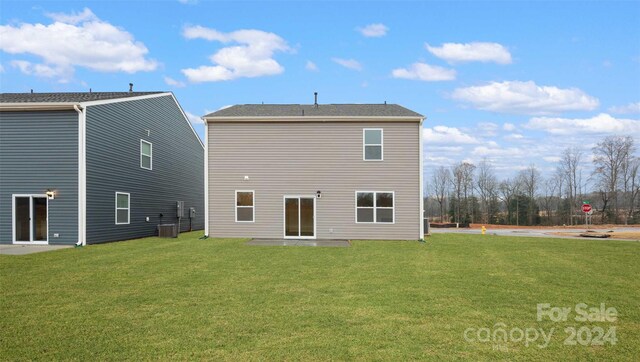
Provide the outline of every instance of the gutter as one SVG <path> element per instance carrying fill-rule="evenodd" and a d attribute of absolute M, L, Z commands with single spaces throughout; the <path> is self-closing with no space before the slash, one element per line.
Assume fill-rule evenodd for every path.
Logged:
<path fill-rule="evenodd" d="M 58 102 L 47 102 L 35 103 L 24 102 L 20 103 L 0 103 L 0 111 L 18 111 L 41 110 L 72 110 L 77 108 L 78 103 Z"/>

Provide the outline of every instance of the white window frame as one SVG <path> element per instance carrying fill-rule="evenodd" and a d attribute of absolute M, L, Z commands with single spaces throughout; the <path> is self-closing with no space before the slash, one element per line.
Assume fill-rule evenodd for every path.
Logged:
<path fill-rule="evenodd" d="M 12 243 L 18 245 L 22 244 L 29 245 L 47 245 L 49 242 L 49 202 L 48 198 L 46 194 L 12 194 Z M 46 202 L 47 208 L 47 240 L 43 241 L 16 241 L 16 234 L 17 232 L 15 223 L 16 219 L 16 209 L 15 211 L 17 197 L 22 197 L 29 198 L 30 218 L 30 238 L 33 239 L 33 198 L 44 198 Z"/>
<path fill-rule="evenodd" d="M 234 210 L 234 214 L 235 222 L 238 223 L 255 223 L 256 194 L 255 195 L 255 190 L 235 190 Z M 251 206 L 238 206 L 238 193 L 241 193 L 239 192 L 248 193 L 252 193 L 252 197 L 253 205 Z M 238 220 L 237 215 L 238 217 L 238 208 L 252 208 L 252 220 L 250 221 Z"/>
<path fill-rule="evenodd" d="M 130 210 L 131 206 L 130 193 L 120 192 L 115 192 L 115 203 L 114 207 L 115 211 L 115 224 L 118 225 L 129 225 L 131 220 L 130 219 Z M 117 198 L 119 194 L 122 195 L 127 195 L 127 197 L 128 203 L 127 208 L 120 208 L 118 207 Z M 118 222 L 118 210 L 124 210 L 126 209 L 128 213 L 127 222 Z"/>
<path fill-rule="evenodd" d="M 355 224 L 395 224 L 395 203 L 396 199 L 395 195 L 395 191 L 364 191 L 360 190 L 355 192 Z M 377 207 L 377 193 L 391 193 L 393 198 L 393 202 L 392 207 Z M 358 193 L 373 193 L 373 207 L 358 207 Z M 364 209 L 373 208 L 373 221 L 369 222 L 358 222 L 358 209 Z M 377 222 L 377 209 L 392 209 L 392 222 Z"/>
<path fill-rule="evenodd" d="M 153 158 L 153 147 L 152 143 L 147 141 L 143 139 L 140 139 L 140 167 L 144 169 L 151 170 L 152 170 Z M 143 143 L 148 144 L 150 147 L 150 154 L 148 155 L 144 154 L 143 151 Z M 149 157 L 150 163 L 149 161 L 150 164 L 148 168 L 143 166 L 143 157 Z"/>
<path fill-rule="evenodd" d="M 384 160 L 384 130 L 381 128 L 365 128 L 363 129 L 362 138 L 362 153 L 363 161 L 379 162 Z M 379 159 L 366 159 L 366 155 L 365 150 L 366 150 L 366 146 L 380 146 L 381 148 L 381 158 Z M 367 144 L 366 141 L 366 131 L 380 131 L 381 135 L 381 143 L 379 144 Z"/>

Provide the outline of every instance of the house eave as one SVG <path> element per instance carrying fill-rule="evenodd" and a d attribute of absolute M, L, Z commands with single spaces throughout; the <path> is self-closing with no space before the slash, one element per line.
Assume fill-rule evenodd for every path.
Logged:
<path fill-rule="evenodd" d="M 378 116 L 297 116 L 293 117 L 289 116 L 259 117 L 219 117 L 221 116 L 209 117 L 204 116 L 203 120 L 208 123 L 212 123 L 231 122 L 235 123 L 252 122 L 297 122 L 301 123 L 318 122 L 422 122 L 425 117 L 400 117 Z"/>
<path fill-rule="evenodd" d="M 75 110 L 74 106 L 80 107 L 81 105 L 80 103 L 72 102 L 61 102 L 57 103 L 53 102 L 31 103 L 24 102 L 22 103 L 0 103 L 0 111 L 29 111 L 52 110 Z"/>

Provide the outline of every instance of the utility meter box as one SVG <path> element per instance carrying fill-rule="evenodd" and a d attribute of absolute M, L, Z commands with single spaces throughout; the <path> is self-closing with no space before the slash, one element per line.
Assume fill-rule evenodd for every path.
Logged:
<path fill-rule="evenodd" d="M 179 218 L 183 218 L 184 216 L 184 201 L 177 201 L 176 206 L 177 217 Z"/>
<path fill-rule="evenodd" d="M 189 210 L 189 218 L 193 218 L 192 219 L 196 217 L 196 211 L 195 207 L 190 207 Z"/>

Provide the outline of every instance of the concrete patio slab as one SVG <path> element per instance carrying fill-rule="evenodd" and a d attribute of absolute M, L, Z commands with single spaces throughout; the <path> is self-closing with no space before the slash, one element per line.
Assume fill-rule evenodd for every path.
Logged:
<path fill-rule="evenodd" d="M 61 249 L 72 248 L 72 245 L 0 245 L 0 255 L 24 255 L 42 252 L 57 250 Z"/>
<path fill-rule="evenodd" d="M 348 240 L 324 239 L 264 239 L 256 238 L 258 239 L 253 239 L 247 242 L 246 245 L 267 246 L 306 246 L 329 247 L 350 247 L 351 245 Z"/>

